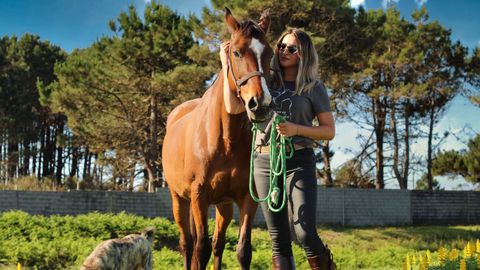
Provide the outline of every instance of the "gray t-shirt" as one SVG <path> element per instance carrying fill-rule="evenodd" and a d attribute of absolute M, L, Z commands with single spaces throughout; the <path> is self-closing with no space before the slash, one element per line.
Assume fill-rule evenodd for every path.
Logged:
<path fill-rule="evenodd" d="M 323 112 L 330 112 L 331 110 L 329 99 L 325 86 L 319 82 L 307 93 L 303 93 L 300 95 L 294 95 L 295 91 L 295 82 L 284 81 L 285 89 L 275 90 L 271 90 L 272 98 L 272 102 L 271 107 L 273 111 L 273 114 L 280 114 L 284 116 L 287 121 L 307 126 L 312 126 L 312 122 L 318 113 Z M 269 145 L 270 133 L 273 120 L 273 117 L 268 120 L 258 124 L 258 129 L 255 141 L 255 145 Z M 313 146 L 314 141 L 309 138 L 301 136 L 293 136 L 292 141 L 294 143 L 308 148 Z"/>

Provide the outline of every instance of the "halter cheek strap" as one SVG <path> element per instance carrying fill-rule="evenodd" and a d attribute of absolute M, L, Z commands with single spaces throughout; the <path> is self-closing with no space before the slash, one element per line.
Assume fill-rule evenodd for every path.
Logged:
<path fill-rule="evenodd" d="M 264 73 L 257 71 L 250 72 L 244 75 L 239 79 L 237 80 L 235 75 L 233 71 L 233 68 L 230 56 L 231 54 L 231 48 L 229 47 L 227 58 L 228 62 L 228 67 L 227 67 L 231 72 L 236 88 L 237 96 L 241 101 L 245 105 L 245 101 L 241 98 L 240 94 L 241 90 L 240 87 L 246 83 L 249 79 L 253 77 L 258 76 L 266 78 Z M 227 69 L 227 73 L 228 75 L 228 71 Z"/>

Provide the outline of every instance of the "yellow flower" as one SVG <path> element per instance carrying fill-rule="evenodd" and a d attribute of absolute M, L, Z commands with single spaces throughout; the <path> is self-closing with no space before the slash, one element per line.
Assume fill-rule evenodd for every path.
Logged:
<path fill-rule="evenodd" d="M 406 256 L 406 258 L 404 266 L 404 270 L 411 270 L 410 257 L 408 253 Z"/>
<path fill-rule="evenodd" d="M 414 253 L 412 256 L 412 264 L 414 267 L 417 263 L 416 257 Z"/>
<path fill-rule="evenodd" d="M 427 262 L 429 266 L 431 263 L 431 254 L 430 250 L 427 250 L 426 252 Z"/>
<path fill-rule="evenodd" d="M 470 251 L 468 247 L 468 243 L 464 248 L 463 253 L 464 257 L 467 258 L 471 257 L 472 253 L 471 255 Z"/>
<path fill-rule="evenodd" d="M 447 252 L 445 248 L 441 247 L 438 252 L 438 259 L 441 265 L 442 264 L 443 264 L 447 258 Z"/>
<path fill-rule="evenodd" d="M 466 264 L 466 260 L 465 259 L 461 259 L 460 264 L 460 270 L 467 270 Z"/>
<path fill-rule="evenodd" d="M 470 257 L 475 253 L 475 246 L 469 241 L 468 240 L 466 247 L 465 246 L 466 250 L 466 253 L 464 253 L 465 257 L 469 258 Z"/>
<path fill-rule="evenodd" d="M 427 270 L 430 264 L 428 257 L 429 251 L 427 251 L 427 252 L 422 258 L 421 264 L 420 266 L 426 270 L 426 268 Z"/>
<path fill-rule="evenodd" d="M 480 253 L 480 240 L 478 239 L 477 238 L 476 245 L 476 252 L 479 253 Z"/>
<path fill-rule="evenodd" d="M 456 249 L 452 249 L 449 253 L 448 257 L 450 261 L 454 261 L 457 260 L 459 253 L 458 255 L 458 250 Z"/>
<path fill-rule="evenodd" d="M 420 263 L 418 270 L 428 270 L 429 266 L 425 255 Z"/>

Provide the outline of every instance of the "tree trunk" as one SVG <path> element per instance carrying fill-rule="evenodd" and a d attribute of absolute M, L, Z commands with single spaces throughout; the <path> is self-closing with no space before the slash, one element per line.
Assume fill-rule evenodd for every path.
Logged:
<path fill-rule="evenodd" d="M 324 185 L 329 187 L 333 186 L 332 174 L 331 173 L 330 155 L 329 140 L 324 140 L 322 146 L 322 157 L 324 165 L 324 178 L 323 176 Z"/>
<path fill-rule="evenodd" d="M 7 145 L 6 138 L 5 134 L 2 134 L 0 138 L 1 138 L 0 147 L 0 180 L 4 180 L 3 181 L 5 185 L 8 184 L 7 170 L 8 170 L 6 165 L 7 157 L 6 147 Z"/>
<path fill-rule="evenodd" d="M 41 127 L 40 142 L 40 148 L 38 152 L 38 156 L 37 167 L 38 168 L 37 175 L 37 179 L 40 181 L 42 178 L 43 172 L 42 174 L 42 169 L 44 169 L 43 162 L 42 163 L 44 153 L 45 143 L 45 126 L 43 125 L 42 129 Z"/>
<path fill-rule="evenodd" d="M 410 126 L 410 116 L 411 110 L 410 106 L 412 105 L 408 101 L 406 106 L 405 113 L 405 134 L 404 141 L 405 147 L 404 160 L 403 177 L 405 189 L 408 189 L 409 163 L 410 159 L 409 157 L 410 153 L 410 146 L 409 144 L 410 134 L 409 130 Z"/>
<path fill-rule="evenodd" d="M 31 175 L 36 175 L 37 173 L 37 156 L 38 152 L 36 144 L 37 144 L 36 142 L 35 145 L 31 148 L 32 154 L 32 168 Z"/>
<path fill-rule="evenodd" d="M 148 166 L 145 166 L 147 172 L 148 178 L 148 192 L 153 192 L 153 182 L 155 179 L 154 170 L 151 165 L 146 165 Z"/>
<path fill-rule="evenodd" d="M 148 179 L 148 192 L 153 192 L 154 190 L 153 184 L 157 179 L 157 168 L 156 163 L 158 155 L 157 136 L 157 129 L 158 131 L 157 122 L 157 104 L 156 95 L 152 93 L 150 101 L 151 101 L 150 108 L 150 144 L 149 148 L 147 152 L 148 157 L 146 163 L 147 163 Z"/>
<path fill-rule="evenodd" d="M 9 134 L 8 145 L 8 174 L 7 179 L 12 179 L 16 178 L 17 174 L 18 165 L 19 153 L 19 149 L 16 135 L 11 133 Z"/>
<path fill-rule="evenodd" d="M 42 176 L 43 177 L 49 176 L 50 171 L 48 170 L 50 169 L 51 157 L 50 155 L 51 151 L 50 146 L 51 148 L 51 131 L 49 126 L 45 125 L 44 127 L 45 131 L 43 153 Z"/>
<path fill-rule="evenodd" d="M 52 128 L 50 135 L 51 137 L 49 143 L 49 154 L 50 158 L 49 167 L 49 176 L 53 179 L 55 176 L 56 154 L 55 156 L 56 152 L 57 136 L 56 138 L 57 133 L 56 128 Z"/>
<path fill-rule="evenodd" d="M 399 151 L 400 145 L 399 145 L 396 116 L 396 111 L 394 102 L 392 102 L 392 106 L 390 113 L 390 120 L 393 138 L 393 171 L 398 183 L 399 183 L 400 189 L 405 189 L 405 186 L 403 185 L 403 181 L 399 168 Z"/>
<path fill-rule="evenodd" d="M 4 160 L 4 140 L 4 135 L 2 132 L 0 135 L 0 181 L 3 181 L 7 184 L 5 181 L 6 181 L 6 177 L 4 177 L 4 166 L 3 168 Z"/>
<path fill-rule="evenodd" d="M 69 176 L 72 177 L 76 177 L 77 175 L 78 168 L 78 164 L 79 152 L 78 147 L 73 147 L 72 150 L 72 156 L 70 170 Z"/>
<path fill-rule="evenodd" d="M 373 107 L 374 129 L 376 137 L 376 189 L 384 189 L 384 163 L 383 148 L 385 128 L 385 111 L 382 111 L 382 107 L 379 98 L 373 98 Z"/>
<path fill-rule="evenodd" d="M 92 179 L 93 183 L 98 183 L 98 178 L 97 163 L 95 161 L 97 160 L 98 156 L 99 155 L 95 153 L 93 156 L 94 163 L 93 164 L 92 175 Z"/>
<path fill-rule="evenodd" d="M 62 185 L 62 173 L 64 164 L 63 163 L 63 148 L 64 147 L 61 146 L 57 147 L 57 157 L 56 176 L 56 180 L 58 186 Z M 64 122 L 62 121 L 61 120 L 56 131 L 56 137 L 62 136 L 64 131 Z"/>
<path fill-rule="evenodd" d="M 83 179 L 86 180 L 90 177 L 90 154 L 89 149 L 90 148 L 86 147 L 84 155 L 84 162 L 83 175 Z"/>
<path fill-rule="evenodd" d="M 433 152 L 432 146 L 433 136 L 433 132 L 435 117 L 435 109 L 432 103 L 430 109 L 429 126 L 428 141 L 427 148 L 428 146 L 427 155 L 427 176 L 428 190 L 432 190 L 433 188 L 432 164 L 432 150 Z"/>
<path fill-rule="evenodd" d="M 23 159 L 22 166 L 20 170 L 20 174 L 23 176 L 25 176 L 29 174 L 30 159 L 31 155 L 30 146 L 30 142 L 29 140 L 25 138 L 23 141 Z"/>

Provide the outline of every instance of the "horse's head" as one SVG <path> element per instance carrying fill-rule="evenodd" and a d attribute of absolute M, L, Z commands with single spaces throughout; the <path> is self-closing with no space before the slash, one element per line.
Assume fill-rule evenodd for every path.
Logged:
<path fill-rule="evenodd" d="M 249 118 L 252 122 L 260 122 L 265 120 L 269 112 L 269 106 L 272 99 L 267 84 L 267 79 L 269 74 L 271 57 L 273 52 L 266 39 L 266 33 L 270 22 L 269 18 L 268 11 L 263 12 L 258 23 L 251 21 L 238 22 L 233 16 L 228 8 L 226 8 L 226 23 L 231 34 L 230 45 L 230 49 L 228 53 L 228 60 L 230 72 L 230 85 L 236 86 L 231 88 L 236 89 L 237 94 L 245 106 L 246 111 Z"/>

